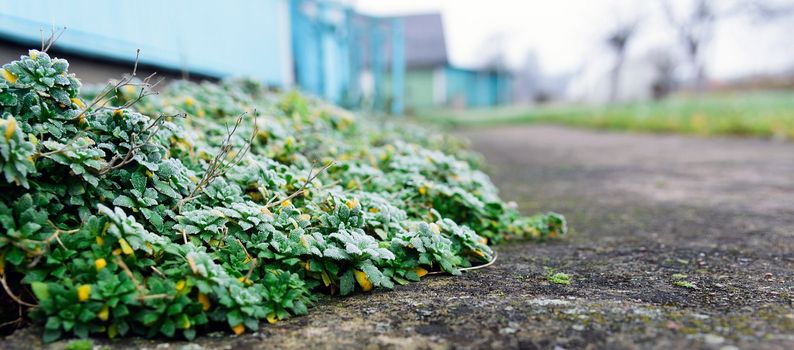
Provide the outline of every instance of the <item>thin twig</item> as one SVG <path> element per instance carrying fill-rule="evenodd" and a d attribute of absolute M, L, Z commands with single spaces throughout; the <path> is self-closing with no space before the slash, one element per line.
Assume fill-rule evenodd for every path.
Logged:
<path fill-rule="evenodd" d="M 139 294 L 145 294 L 145 288 L 138 282 L 133 273 L 129 268 L 119 256 L 116 256 L 115 262 L 122 268 L 135 285 L 137 290 L 138 290 Z"/>
<path fill-rule="evenodd" d="M 136 135 L 134 132 L 131 136 L 130 144 L 131 146 L 127 153 L 123 156 L 117 154 L 112 157 L 110 161 L 97 172 L 97 175 L 103 175 L 111 171 L 122 167 L 132 162 L 137 151 L 143 147 L 149 145 L 152 138 L 157 134 L 164 123 L 166 115 L 161 114 L 149 125 L 141 131 L 144 132 L 150 132 L 142 142 L 136 144 Z M 172 116 L 173 117 L 179 116 L 179 114 Z"/>
<path fill-rule="evenodd" d="M 54 27 L 52 27 L 50 35 L 46 41 L 44 39 L 43 29 L 40 28 L 41 42 L 41 52 L 46 53 L 56 41 L 60 38 L 62 34 L 66 31 L 67 27 L 61 28 L 57 33 Z"/>
<path fill-rule="evenodd" d="M 217 178 L 222 176 L 229 170 L 239 164 L 250 150 L 254 138 L 258 131 L 256 120 L 256 111 L 254 111 L 254 126 L 251 136 L 246 140 L 246 144 L 234 156 L 231 160 L 226 160 L 228 155 L 232 150 L 232 138 L 241 124 L 247 112 L 245 112 L 238 116 L 232 128 L 227 127 L 227 136 L 221 144 L 220 149 L 211 162 L 207 165 L 207 169 L 190 194 L 179 201 L 172 209 L 180 209 L 188 202 L 198 197 L 203 191 L 208 186 Z"/>
<path fill-rule="evenodd" d="M 250 281 L 250 276 L 252 275 L 253 271 L 257 264 L 257 259 L 255 258 L 251 260 L 251 265 L 249 269 L 249 270 L 245 276 L 243 281 Z"/>
<path fill-rule="evenodd" d="M 153 83 L 151 82 L 156 73 L 151 74 L 138 83 L 133 82 L 137 75 L 137 71 L 140 54 L 140 49 L 137 49 L 132 73 L 124 76 L 114 84 L 109 82 L 95 97 L 88 105 L 86 105 L 80 113 L 72 119 L 77 120 L 85 115 L 86 112 L 91 109 L 99 105 L 98 110 L 104 108 L 107 103 L 116 97 L 109 97 L 123 87 L 130 86 L 141 89 L 135 99 L 129 101 L 122 106 L 114 109 L 128 108 L 147 96 L 159 94 L 152 89 L 162 82 L 162 78 Z M 99 104 L 103 102 L 101 106 Z"/>
<path fill-rule="evenodd" d="M 495 263 L 497 259 L 497 252 L 494 251 L 494 255 L 492 260 L 485 264 L 469 267 L 463 268 L 457 269 L 462 272 L 471 271 L 488 267 Z M 429 272 L 428 275 L 432 275 L 448 273 L 445 271 L 436 271 L 434 272 Z"/>
<path fill-rule="evenodd" d="M 3 288 L 9 297 L 18 304 L 30 307 L 36 307 L 37 305 L 26 302 L 22 300 L 13 293 L 9 287 L 6 280 L 6 276 L 4 275 L 3 274 L 1 278 L 0 276 L 0 283 L 2 284 Z"/>
<path fill-rule="evenodd" d="M 314 166 L 311 167 L 308 178 L 299 189 L 291 194 L 285 198 L 280 200 L 277 202 L 273 202 L 277 196 L 272 197 L 265 206 L 267 208 L 278 206 L 291 199 L 299 195 L 303 194 L 307 186 L 323 172 L 335 164 L 336 163 L 332 161 L 326 165 L 314 174 Z"/>

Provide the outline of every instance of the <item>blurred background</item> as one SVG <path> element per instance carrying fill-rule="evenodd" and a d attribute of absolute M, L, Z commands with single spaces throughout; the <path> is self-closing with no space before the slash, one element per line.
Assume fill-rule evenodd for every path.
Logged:
<path fill-rule="evenodd" d="M 148 0 L 111 2 L 95 0 L 58 1 L 8 1 L 0 10 L 0 59 L 8 63 L 52 34 L 60 35 L 51 52 L 70 61 L 72 70 L 85 82 L 98 83 L 130 71 L 138 48 L 142 73 L 154 71 L 169 78 L 218 79 L 230 76 L 249 76 L 278 89 L 297 88 L 349 108 L 370 110 L 456 125 L 481 125 L 502 123 L 549 122 L 603 128 L 685 133 L 746 135 L 790 139 L 794 134 L 794 0 L 610 0 L 524 1 L 498 0 L 289 0 L 233 1 L 185 0 L 166 1 Z"/>

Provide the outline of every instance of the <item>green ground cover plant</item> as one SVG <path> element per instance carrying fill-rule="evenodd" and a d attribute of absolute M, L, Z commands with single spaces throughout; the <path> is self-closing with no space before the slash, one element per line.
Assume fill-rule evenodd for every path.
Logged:
<path fill-rule="evenodd" d="M 131 76 L 99 89 L 82 89 L 79 80 L 68 72 L 68 63 L 34 50 L 0 69 L 0 278 L 5 318 L 21 309 L 28 318 L 43 325 L 45 342 L 72 336 L 106 335 L 111 338 L 130 335 L 192 338 L 204 331 L 222 328 L 237 334 L 258 329 L 261 321 L 272 322 L 307 313 L 318 293 L 342 295 L 416 281 L 429 273 L 460 274 L 463 269 L 491 262 L 496 256 L 488 245 L 514 239 L 545 239 L 566 233 L 565 220 L 554 212 L 527 217 L 499 198 L 496 188 L 478 168 L 478 159 L 457 140 L 426 130 L 357 115 L 298 93 L 273 93 L 254 81 L 241 80 L 207 83 L 175 82 L 152 96 L 150 79 L 138 80 Z"/>
<path fill-rule="evenodd" d="M 736 91 L 708 93 L 702 95 L 692 94 L 675 95 L 660 101 L 651 101 L 599 106 L 579 105 L 516 106 L 465 111 L 425 111 L 416 116 L 419 120 L 457 127 L 469 127 L 539 123 L 555 124 L 596 129 L 658 133 L 677 133 L 701 136 L 737 136 L 794 140 L 794 91 Z"/>

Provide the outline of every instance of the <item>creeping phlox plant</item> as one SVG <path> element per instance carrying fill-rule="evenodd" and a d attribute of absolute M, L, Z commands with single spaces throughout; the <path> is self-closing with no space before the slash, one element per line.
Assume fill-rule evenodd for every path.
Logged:
<path fill-rule="evenodd" d="M 525 218 L 501 200 L 487 176 L 476 169 L 476 159 L 455 140 L 402 125 L 361 119 L 344 110 L 297 93 L 276 94 L 251 81 L 226 81 L 218 84 L 175 82 L 158 95 L 142 97 L 136 84 L 113 86 L 108 95 L 92 90 L 81 96 L 79 80 L 67 72 L 68 62 L 31 50 L 27 56 L 3 66 L 0 77 L 0 275 L 7 305 L 16 305 L 2 314 L 17 314 L 17 305 L 28 311 L 28 317 L 43 324 L 45 342 L 72 335 L 105 334 L 111 338 L 130 334 L 193 338 L 198 332 L 224 327 L 238 334 L 258 328 L 260 320 L 271 322 L 306 313 L 317 292 L 342 295 L 416 281 L 430 272 L 457 274 L 464 268 L 484 264 L 495 258 L 488 244 L 515 238 L 542 239 L 565 233 L 564 218 L 554 213 Z"/>

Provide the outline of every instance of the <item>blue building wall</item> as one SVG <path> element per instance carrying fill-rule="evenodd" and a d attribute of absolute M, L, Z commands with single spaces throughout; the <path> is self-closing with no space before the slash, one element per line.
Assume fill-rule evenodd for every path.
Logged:
<path fill-rule="evenodd" d="M 507 104 L 511 102 L 511 77 L 508 73 L 484 70 L 473 70 L 460 68 L 451 66 L 445 67 L 445 82 L 446 100 L 449 105 L 454 101 L 462 101 L 465 107 L 487 107 Z"/>
<path fill-rule="evenodd" d="M 292 52 L 290 48 L 289 0 L 231 0 L 221 1 L 199 0 L 132 0 L 109 1 L 83 0 L 60 1 L 54 0 L 4 1 L 0 9 L 0 35 L 13 40 L 33 43 L 36 48 L 40 40 L 40 29 L 45 29 L 45 36 L 53 26 L 68 28 L 56 44 L 60 49 L 121 60 L 130 61 L 134 59 L 136 49 L 141 48 L 140 62 L 175 69 L 222 77 L 236 75 L 250 76 L 272 85 L 286 86 L 292 84 Z"/>
<path fill-rule="evenodd" d="M 303 90 L 341 104 L 346 98 L 355 80 L 352 72 L 355 68 L 352 63 L 351 56 L 352 29 L 350 19 L 353 13 L 349 7 L 333 2 L 306 0 L 292 0 L 290 6 L 290 10 L 292 30 L 292 50 L 295 61 L 295 79 L 298 86 Z"/>

